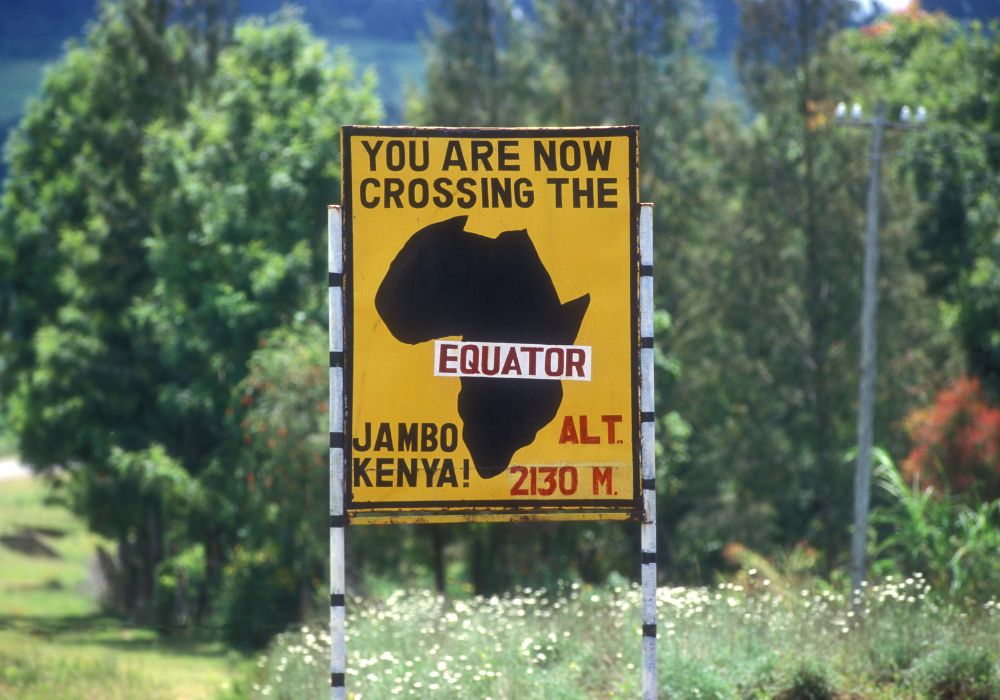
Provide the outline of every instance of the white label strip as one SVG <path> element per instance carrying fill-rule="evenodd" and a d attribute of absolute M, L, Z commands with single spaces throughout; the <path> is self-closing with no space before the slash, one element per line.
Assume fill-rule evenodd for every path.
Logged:
<path fill-rule="evenodd" d="M 445 377 L 476 377 L 498 379 L 526 379 L 591 381 L 592 346 L 530 344 L 487 342 L 471 342 L 435 340 L 434 375 Z"/>

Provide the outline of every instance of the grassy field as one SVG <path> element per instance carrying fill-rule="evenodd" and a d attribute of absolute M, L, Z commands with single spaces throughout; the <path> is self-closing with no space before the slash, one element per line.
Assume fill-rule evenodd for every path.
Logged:
<path fill-rule="evenodd" d="M 938 602 L 921 577 L 886 582 L 871 588 L 863 604 L 865 624 L 858 624 L 847 600 L 820 584 L 805 588 L 773 582 L 758 573 L 712 588 L 661 588 L 659 592 L 659 683 L 661 697 L 679 700 L 995 700 L 1000 696 L 1000 608 L 994 601 L 955 608 Z M 425 592 L 399 592 L 381 601 L 348 600 L 348 688 L 354 700 L 401 697 L 540 700 L 629 699 L 641 696 L 639 598 L 636 587 L 590 588 L 574 585 L 557 592 L 523 590 L 499 597 L 449 601 Z M 327 681 L 328 634 L 322 622 L 314 628 L 282 635 L 258 661 L 252 688 L 256 697 L 297 699 L 322 696 Z"/>
<path fill-rule="evenodd" d="M 93 597 L 98 585 L 90 563 L 100 539 L 86 531 L 81 522 L 60 507 L 45 502 L 46 488 L 37 480 L 0 482 L 0 698 L 39 700 L 55 698 L 93 700 L 137 698 L 197 700 L 231 696 L 233 679 L 245 675 L 246 660 L 230 653 L 219 643 L 161 638 L 153 631 L 132 627 L 100 610 Z"/>
<path fill-rule="evenodd" d="M 848 600 L 821 582 L 773 581 L 752 569 L 734 581 L 710 588 L 660 588 L 659 593 L 659 680 L 662 695 L 673 700 L 993 700 L 1000 698 L 1000 605 L 996 600 L 958 605 L 946 603 L 917 575 L 872 586 L 862 602 L 864 624 L 858 624 Z M 0 482 L 0 698 L 114 700 L 285 698 L 295 700 L 327 695 L 329 638 L 324 623 L 280 636 L 264 654 L 248 661 L 215 642 L 164 638 L 103 613 L 94 601 L 99 583 L 91 573 L 91 557 L 100 541 L 62 508 L 45 502 L 46 488 L 36 480 Z M 634 585 L 594 588 L 573 584 L 556 591 L 520 590 L 505 596 L 448 600 L 423 591 L 399 591 L 378 600 L 349 599 L 348 639 L 350 700 L 402 697 L 543 700 L 634 698 L 640 694 L 639 595 Z"/>

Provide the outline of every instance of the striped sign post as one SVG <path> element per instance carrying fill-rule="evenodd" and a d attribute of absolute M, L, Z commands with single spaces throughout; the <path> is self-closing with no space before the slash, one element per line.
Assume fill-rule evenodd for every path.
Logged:
<path fill-rule="evenodd" d="M 331 205 L 328 209 L 329 343 L 329 420 L 330 442 L 329 465 L 330 543 L 330 625 L 331 647 L 331 700 L 344 700 L 346 696 L 345 587 L 345 559 L 344 532 L 347 522 L 344 506 L 344 396 L 343 387 L 344 357 L 342 224 L 340 207 Z"/>
<path fill-rule="evenodd" d="M 657 700 L 657 690 L 656 551 L 655 428 L 654 399 L 653 278 L 653 245 L 652 204 L 642 204 L 640 211 L 640 320 L 641 386 L 641 469 L 643 501 L 643 518 L 641 526 L 641 571 L 643 662 L 643 700 Z"/>

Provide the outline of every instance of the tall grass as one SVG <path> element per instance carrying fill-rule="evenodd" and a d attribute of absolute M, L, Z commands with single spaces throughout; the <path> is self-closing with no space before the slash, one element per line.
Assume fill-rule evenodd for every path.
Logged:
<path fill-rule="evenodd" d="M 964 610 L 940 603 L 920 575 L 867 588 L 856 618 L 849 600 L 827 588 L 782 591 L 758 574 L 747 577 L 744 585 L 723 584 L 713 588 L 663 588 L 658 591 L 660 643 L 659 667 L 661 696 L 678 699 L 779 698 L 946 698 L 934 688 L 961 687 L 966 680 L 994 693 L 1000 649 L 1000 607 L 995 600 Z M 541 699 L 634 698 L 640 694 L 640 638 L 639 591 L 634 587 L 594 589 L 573 585 L 558 591 L 523 590 L 501 597 L 449 601 L 427 592 L 398 592 L 383 600 L 349 600 L 348 641 L 348 685 L 351 698 L 537 698 Z M 294 698 L 322 696 L 328 684 L 328 632 L 323 625 L 280 636 L 258 662 L 252 690 L 253 697 Z M 962 677 L 973 668 L 979 680 Z"/>
<path fill-rule="evenodd" d="M 40 650 L 38 645 L 10 644 L 8 639 L 0 636 L 0 698 L 16 698 L 20 700 L 47 700 L 72 697 L 108 700 L 129 700 L 140 697 L 150 700 L 168 700 L 173 697 L 170 688 L 155 681 L 139 667 L 108 654 L 93 653 L 65 655 L 53 653 L 51 649 Z"/>
<path fill-rule="evenodd" d="M 885 452 L 876 451 L 875 484 L 889 499 L 888 503 L 874 509 L 871 522 L 883 535 L 875 544 L 873 570 L 894 571 L 923 570 L 936 590 L 945 591 L 953 598 L 970 598 L 981 601 L 997 594 L 1000 589 L 1000 501 L 982 502 L 963 494 L 956 495 L 916 481 L 908 483 Z"/>

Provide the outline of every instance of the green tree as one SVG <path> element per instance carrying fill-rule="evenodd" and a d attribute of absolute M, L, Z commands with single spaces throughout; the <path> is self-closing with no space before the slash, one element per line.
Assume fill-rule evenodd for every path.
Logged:
<path fill-rule="evenodd" d="M 751 265 L 729 272 L 740 281 L 737 289 L 752 291 L 729 310 L 731 320 L 745 329 L 747 370 L 766 370 L 761 382 L 745 376 L 750 424 L 773 421 L 780 430 L 763 432 L 770 438 L 741 441 L 765 480 L 790 478 L 789 488 L 778 490 L 779 528 L 790 536 L 811 520 L 830 558 L 837 549 L 843 525 L 848 482 L 839 458 L 852 428 L 848 407 L 855 384 L 842 378 L 853 376 L 854 344 L 844 344 L 851 335 L 860 302 L 856 285 L 848 282 L 860 268 L 858 237 L 861 227 L 855 204 L 845 193 L 848 151 L 820 126 L 817 105 L 830 98 L 830 39 L 847 21 L 852 3 L 836 0 L 777 0 L 763 3 L 744 3 L 738 71 L 750 104 L 760 115 L 750 136 L 743 203 Z"/>
<path fill-rule="evenodd" d="M 380 113 L 372 81 L 355 87 L 349 65 L 343 58 L 330 66 L 322 46 L 300 22 L 287 19 L 270 24 L 254 21 L 239 26 L 232 45 L 225 50 L 204 98 L 191 105 L 184 121 L 175 124 L 159 121 L 148 130 L 145 182 L 160 193 L 149 204 L 153 228 L 145 244 L 154 285 L 130 310 L 136 324 L 158 339 L 158 352 L 169 376 L 157 386 L 157 400 L 166 431 L 175 436 L 172 448 L 196 472 L 207 466 L 213 457 L 231 450 L 232 421 L 224 419 L 231 391 L 244 375 L 247 360 L 264 332 L 302 316 L 324 319 L 325 209 L 316 203 L 336 200 L 339 192 L 339 125 L 351 121 L 377 121 Z"/>
<path fill-rule="evenodd" d="M 710 77 L 702 52 L 711 42 L 710 32 L 699 24 L 699 3 L 685 0 L 638 2 L 631 0 L 593 0 L 582 2 L 555 1 L 538 5 L 543 75 L 550 79 L 539 99 L 546 119 L 561 124 L 637 123 L 640 127 L 640 197 L 654 203 L 656 303 L 661 310 L 656 328 L 657 358 L 656 382 L 658 523 L 661 572 L 672 579 L 681 576 L 677 527 L 690 509 L 689 482 L 696 473 L 689 470 L 690 426 L 678 392 L 678 377 L 686 371 L 686 363 L 675 352 L 688 320 L 699 318 L 687 308 L 702 297 L 706 270 L 697 270 L 707 232 L 725 228 L 736 182 L 725 164 L 739 131 L 738 114 L 730 104 L 710 97 Z"/>
<path fill-rule="evenodd" d="M 217 2 L 203 3 L 179 22 L 172 22 L 172 3 L 164 0 L 129 0 L 102 3 L 100 16 L 80 45 L 71 45 L 64 59 L 47 74 L 41 97 L 30 105 L 26 117 L 12 135 L 7 154 L 10 169 L 0 208 L 0 266 L 5 280 L 0 305 L 0 351 L 4 358 L 3 393 L 10 398 L 11 415 L 23 458 L 38 467 L 62 465 L 84 480 L 109 478 L 111 449 L 143 450 L 156 439 L 157 425 L 154 386 L 162 375 L 152 340 L 128 321 L 128 307 L 151 286 L 142 243 L 150 231 L 148 203 L 153 193 L 142 183 L 144 129 L 155 120 L 176 121 L 182 117 L 185 103 L 211 70 L 210 59 L 228 33 Z M 156 559 L 162 537 L 153 519 L 115 528 L 122 552 L 130 550 L 129 542 L 142 550 L 141 585 L 128 587 L 136 596 L 126 604 L 131 610 L 148 611 Z M 98 508 L 89 497 L 95 520 L 110 504 Z M 112 490 L 106 494 L 114 502 L 119 496 Z"/>
<path fill-rule="evenodd" d="M 241 382 L 239 405 L 244 408 L 241 426 L 244 445 L 235 481 L 239 506 L 237 518 L 248 525 L 235 548 L 234 575 L 226 582 L 223 607 L 220 613 L 229 636 L 236 641 L 265 642 L 275 630 L 279 630 L 296 614 L 303 620 L 311 611 L 315 595 L 326 580 L 328 564 L 328 438 L 326 344 L 326 329 L 314 322 L 305 322 L 280 328 L 260 340 L 260 347 L 250 358 L 247 377 Z M 249 606 L 264 608 L 260 617 L 248 621 L 245 610 Z M 269 578 L 276 580 L 277 587 L 261 583 Z M 241 560 L 252 565 L 239 568 Z"/>
<path fill-rule="evenodd" d="M 926 127 L 910 141 L 901 157 L 903 174 L 911 179 L 922 206 L 916 227 L 919 243 L 912 251 L 913 262 L 924 275 L 929 290 L 943 302 L 943 321 L 963 343 L 969 372 L 981 377 L 994 399 L 1000 398 L 1000 341 L 996 321 L 1000 313 L 1000 166 L 1000 94 L 996 88 L 1000 75 L 1000 43 L 996 24 L 989 31 L 977 23 L 966 26 L 940 13 L 912 12 L 892 15 L 869 29 L 844 34 L 845 54 L 852 56 L 871 93 L 887 99 L 893 108 L 924 106 L 930 116 Z"/>
<path fill-rule="evenodd" d="M 178 571 L 171 557 L 205 564 L 201 590 L 193 596 L 203 614 L 219 585 L 227 553 L 241 530 L 231 483 L 242 454 L 237 412 L 226 412 L 259 337 L 297 317 L 323 318 L 325 293 L 324 203 L 336 200 L 339 188 L 339 124 L 380 118 L 371 77 L 358 85 L 345 58 L 330 62 L 323 46 L 293 17 L 245 24 L 229 42 L 225 2 L 186 3 L 146 0 L 107 1 L 83 45 L 73 47 L 48 76 L 41 98 L 33 104 L 7 150 L 10 168 L 0 209 L 0 247 L 3 383 L 23 456 L 38 467 L 61 465 L 68 469 L 71 499 L 94 529 L 118 540 L 126 610 L 143 620 L 162 608 L 157 596 L 158 570 Z"/>
<path fill-rule="evenodd" d="M 732 539 L 769 554 L 803 540 L 819 546 L 829 572 L 845 548 L 850 509 L 851 468 L 841 457 L 854 442 L 864 194 L 867 183 L 867 133 L 832 126 L 833 105 L 864 88 L 850 56 L 835 39 L 849 15 L 850 4 L 825 0 L 745 2 L 739 74 L 754 120 L 738 138 L 731 138 L 722 181 L 733 187 L 718 228 L 696 232 L 682 252 L 674 349 L 683 367 L 675 403 L 692 425 L 690 460 L 684 467 L 686 489 L 675 504 L 686 513 L 676 530 L 689 568 L 723 566 L 722 547 Z M 908 264 L 907 253 L 913 246 L 914 195 L 905 183 L 886 169 L 883 194 L 876 437 L 897 451 L 906 443 L 899 422 L 913 405 L 929 394 L 953 355 L 933 320 L 933 302 Z M 897 148 L 903 136 L 893 135 L 886 149 Z"/>
<path fill-rule="evenodd" d="M 651 3 L 634 0 L 557 0 L 539 4 L 539 47 L 542 81 L 538 99 L 543 120 L 561 125 L 638 124 L 640 128 L 641 197 L 656 204 L 654 211 L 659 271 L 667 271 L 677 250 L 675 242 L 684 240 L 712 219 L 720 187 L 718 142 L 726 140 L 737 127 L 726 106 L 709 99 L 710 79 L 701 51 L 707 47 L 710 39 L 697 25 L 699 5 L 691 0 L 657 0 Z M 671 295 L 670 273 L 658 277 L 658 304 L 665 304 Z"/>
<path fill-rule="evenodd" d="M 412 94 L 407 108 L 411 118 L 420 123 L 447 126 L 513 126 L 531 123 L 534 115 L 533 85 L 536 73 L 530 26 L 522 10 L 511 0 L 446 0 L 441 7 L 441 17 L 432 21 L 431 35 L 424 43 L 426 62 L 426 89 L 423 95 Z"/>
<path fill-rule="evenodd" d="M 544 116 L 561 124 L 639 123 L 640 96 L 645 92 L 640 64 L 650 48 L 659 49 L 648 40 L 655 35 L 659 26 L 670 21 L 664 14 L 664 5 L 673 6 L 672 2 L 642 3 L 631 0 L 586 0 L 579 2 L 567 0 L 539 3 L 539 42 L 549 83 L 544 94 Z"/>
<path fill-rule="evenodd" d="M 259 542 L 258 520 L 236 523 L 242 508 L 230 489 L 235 467 L 245 458 L 236 413 L 230 411 L 233 392 L 247 374 L 247 363 L 259 340 L 272 330 L 304 319 L 325 320 L 326 211 L 320 203 L 335 200 L 339 192 L 339 128 L 342 123 L 379 121 L 380 111 L 371 75 L 359 86 L 344 55 L 331 64 L 323 46 L 300 21 L 286 15 L 273 22 L 250 21 L 237 28 L 232 45 L 220 52 L 218 67 L 201 100 L 192 103 L 182 123 L 157 122 L 148 130 L 145 181 L 161 194 L 150 203 L 153 231 L 145 243 L 154 284 L 147 295 L 135 301 L 130 313 L 136 324 L 158 340 L 157 352 L 167 374 L 155 389 L 162 429 L 172 437 L 168 446 L 215 498 L 211 514 L 202 525 L 209 586 L 220 585 L 225 551 L 243 536 Z M 309 561 L 306 538 L 296 537 L 291 555 Z M 300 584 L 313 579 L 308 566 L 294 578 Z M 295 469 L 313 468 L 312 461 Z"/>

